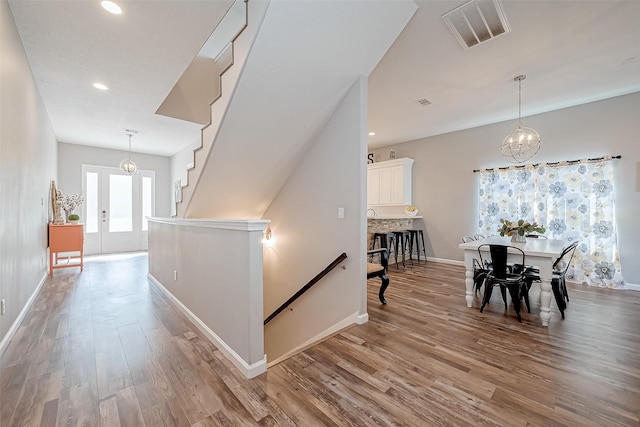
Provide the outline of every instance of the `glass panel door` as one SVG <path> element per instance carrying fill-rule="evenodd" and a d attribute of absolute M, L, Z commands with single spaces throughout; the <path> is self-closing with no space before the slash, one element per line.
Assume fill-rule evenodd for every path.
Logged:
<path fill-rule="evenodd" d="M 91 254 L 146 250 L 148 246 L 148 226 L 146 217 L 154 215 L 154 189 L 155 171 L 141 171 L 137 174 L 132 176 L 127 174 L 116 168 L 112 168 L 83 165 L 83 191 L 86 201 L 83 214 L 86 223 L 85 246 L 85 254 Z"/>
<path fill-rule="evenodd" d="M 102 230 L 102 243 L 101 253 L 108 253 L 140 250 L 140 227 L 133 221 L 134 213 L 134 200 L 139 199 L 139 193 L 134 185 L 134 177 L 125 173 L 118 169 L 109 169 L 103 168 L 102 179 Z"/>

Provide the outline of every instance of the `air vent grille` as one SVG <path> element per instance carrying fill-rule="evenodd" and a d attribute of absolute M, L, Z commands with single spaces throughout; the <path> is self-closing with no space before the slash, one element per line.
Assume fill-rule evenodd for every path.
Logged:
<path fill-rule="evenodd" d="M 449 27 L 458 41 L 467 49 L 492 39 L 496 37 L 511 32 L 501 4 L 498 0 L 473 0 L 442 16 L 444 20 Z"/>
<path fill-rule="evenodd" d="M 423 105 L 421 106 L 426 106 L 431 104 L 433 103 L 429 100 L 425 98 L 424 98 L 414 101 L 418 104 Z"/>

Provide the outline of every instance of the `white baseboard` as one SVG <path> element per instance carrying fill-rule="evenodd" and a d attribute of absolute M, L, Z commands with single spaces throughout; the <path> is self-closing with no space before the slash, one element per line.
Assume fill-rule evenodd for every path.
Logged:
<path fill-rule="evenodd" d="M 640 284 L 636 284 L 626 283 L 625 284 L 623 289 L 627 289 L 636 291 L 640 291 Z"/>
<path fill-rule="evenodd" d="M 177 306 L 185 315 L 232 363 L 238 369 L 248 378 L 253 378 L 265 372 L 267 367 L 265 354 L 261 361 L 251 364 L 249 364 L 241 357 L 216 334 L 193 313 L 155 278 L 150 272 L 148 276 L 169 299 L 177 305 Z"/>
<path fill-rule="evenodd" d="M 272 361 L 267 364 L 267 368 L 273 366 L 318 343 L 352 325 L 365 323 L 368 319 L 368 313 L 362 314 L 356 312 L 313 337 L 308 340 L 304 343 L 288 352 L 277 359 Z"/>
<path fill-rule="evenodd" d="M 48 275 L 46 270 L 38 285 L 17 317 L 0 343 L 0 356 L 2 355 L 8 346 L 18 329 L 24 318 L 34 302 L 38 294 L 45 282 Z"/>
<path fill-rule="evenodd" d="M 368 313 L 363 313 L 365 314 L 359 314 L 357 317 L 356 323 L 359 324 L 363 324 L 368 322 L 369 318 Z"/>
<path fill-rule="evenodd" d="M 451 265 L 464 266 L 464 261 L 451 260 L 447 259 L 438 258 L 432 257 L 427 257 L 427 261 L 432 261 L 430 262 L 449 264 Z"/>

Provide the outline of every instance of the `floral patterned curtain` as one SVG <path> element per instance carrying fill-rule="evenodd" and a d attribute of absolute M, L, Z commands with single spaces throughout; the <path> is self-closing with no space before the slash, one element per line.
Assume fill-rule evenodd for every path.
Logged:
<path fill-rule="evenodd" d="M 549 238 L 564 239 L 568 242 L 580 241 L 567 274 L 568 279 L 593 285 L 618 288 L 624 286 L 618 251 L 615 218 L 613 163 L 610 158 L 596 162 L 584 161 L 569 164 L 565 162 L 551 165 L 528 165 L 523 168 L 514 168 L 479 171 L 479 232 L 486 235 L 496 235 L 502 218 L 512 221 L 522 219 L 543 225 L 547 230 L 546 234 Z"/>

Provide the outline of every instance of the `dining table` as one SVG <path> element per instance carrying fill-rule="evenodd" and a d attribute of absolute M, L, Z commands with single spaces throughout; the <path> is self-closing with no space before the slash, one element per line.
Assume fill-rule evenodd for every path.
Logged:
<path fill-rule="evenodd" d="M 464 263 L 466 270 L 465 278 L 466 292 L 465 296 L 467 307 L 472 307 L 474 298 L 474 259 L 479 257 L 478 246 L 486 244 L 513 246 L 522 249 L 525 254 L 525 261 L 527 265 L 539 266 L 541 287 L 540 298 L 540 317 L 542 326 L 548 327 L 551 316 L 550 308 L 552 297 L 552 288 L 551 284 L 553 264 L 560 255 L 567 244 L 567 240 L 559 239 L 529 238 L 523 243 L 512 242 L 510 237 L 493 236 L 460 244 L 459 248 L 464 250 Z M 512 254 L 508 253 L 508 261 L 516 261 L 517 253 Z M 483 250 L 488 252 L 489 248 L 484 246 Z"/>

